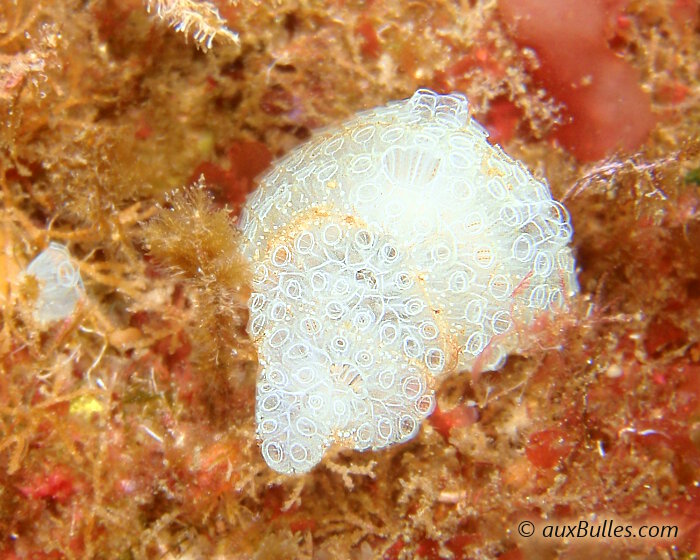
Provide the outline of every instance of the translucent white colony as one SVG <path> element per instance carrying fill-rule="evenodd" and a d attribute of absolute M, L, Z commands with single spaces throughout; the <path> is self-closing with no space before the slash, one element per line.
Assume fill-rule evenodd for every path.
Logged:
<path fill-rule="evenodd" d="M 434 388 L 440 375 L 472 367 L 481 355 L 484 369 L 500 368 L 509 352 L 518 350 L 517 328 L 530 323 L 538 312 L 557 308 L 578 290 L 569 243 L 572 233 L 566 208 L 553 200 L 546 184 L 537 180 L 520 164 L 486 142 L 487 132 L 469 116 L 466 97 L 419 90 L 409 99 L 362 113 L 336 130 L 323 131 L 277 163 L 245 205 L 238 224 L 244 234 L 244 251 L 255 269 L 248 330 L 258 348 L 261 369 L 257 387 L 256 420 L 264 458 L 274 470 L 284 473 L 306 472 L 319 462 L 326 449 L 335 442 L 358 450 L 377 449 L 412 438 L 435 406 Z"/>
<path fill-rule="evenodd" d="M 85 294 L 83 283 L 78 269 L 74 266 L 72 258 L 65 246 L 55 242 L 51 242 L 48 247 L 37 256 L 28 266 L 26 274 L 34 276 L 38 282 L 40 290 L 35 306 L 34 315 L 37 321 L 46 324 L 67 318 L 73 313 L 78 302 Z"/>

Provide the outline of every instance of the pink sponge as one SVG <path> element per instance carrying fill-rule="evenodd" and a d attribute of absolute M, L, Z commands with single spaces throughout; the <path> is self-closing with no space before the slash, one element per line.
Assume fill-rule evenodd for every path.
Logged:
<path fill-rule="evenodd" d="M 535 76 L 557 99 L 566 105 L 564 124 L 555 133 L 556 138 L 581 161 L 597 160 L 616 149 L 635 150 L 644 142 L 654 124 L 649 97 L 640 87 L 638 72 L 609 48 L 608 43 L 616 16 L 626 2 L 617 0 L 500 0 L 499 7 L 504 21 L 512 26 L 518 43 L 534 48 L 538 55 L 541 65 Z"/>

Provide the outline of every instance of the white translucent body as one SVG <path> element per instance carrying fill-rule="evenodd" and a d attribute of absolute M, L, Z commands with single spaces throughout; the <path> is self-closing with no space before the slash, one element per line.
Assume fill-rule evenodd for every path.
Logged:
<path fill-rule="evenodd" d="M 84 295 L 84 288 L 79 271 L 74 265 L 72 258 L 65 246 L 55 242 L 51 242 L 48 247 L 37 256 L 28 266 L 26 274 L 34 276 L 37 280 L 39 285 L 39 294 L 35 305 L 34 316 L 40 323 L 47 323 L 62 320 L 72 315 L 78 302 Z"/>
<path fill-rule="evenodd" d="M 334 441 L 359 450 L 379 448 L 414 437 L 423 419 L 433 411 L 436 380 L 448 372 L 472 368 L 493 369 L 500 367 L 509 352 L 518 351 L 518 329 L 528 325 L 539 312 L 559 308 L 577 289 L 569 243 L 572 231 L 565 207 L 551 199 L 549 188 L 499 149 L 488 144 L 485 130 L 468 116 L 468 101 L 461 95 L 439 95 L 420 89 L 412 98 L 366 112 L 335 130 L 322 132 L 278 162 L 246 204 L 238 224 L 244 234 L 244 251 L 255 271 L 248 329 L 258 348 L 261 368 L 257 391 L 256 420 L 264 458 L 273 469 L 285 473 L 309 471 Z"/>

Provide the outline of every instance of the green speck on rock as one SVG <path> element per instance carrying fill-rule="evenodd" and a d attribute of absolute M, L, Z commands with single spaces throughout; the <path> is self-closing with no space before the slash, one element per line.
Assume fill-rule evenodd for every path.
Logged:
<path fill-rule="evenodd" d="M 696 186 L 700 186 L 700 167 L 692 170 L 687 173 L 684 179 L 686 184 L 695 184 Z"/>

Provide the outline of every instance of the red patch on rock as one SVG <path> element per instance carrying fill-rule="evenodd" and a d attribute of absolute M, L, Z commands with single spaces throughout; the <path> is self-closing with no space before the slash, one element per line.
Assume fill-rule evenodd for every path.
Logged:
<path fill-rule="evenodd" d="M 52 499 L 60 503 L 65 503 L 76 491 L 74 478 L 68 469 L 59 465 L 55 467 L 47 473 L 35 475 L 25 484 L 19 487 L 20 492 L 28 498 L 33 499 Z"/>
<path fill-rule="evenodd" d="M 478 420 L 478 410 L 473 406 L 459 405 L 449 410 L 444 411 L 437 407 L 434 413 L 430 416 L 429 421 L 435 430 L 443 436 L 447 440 L 452 429 L 470 426 Z"/>
<path fill-rule="evenodd" d="M 527 458 L 534 466 L 544 469 L 552 469 L 568 456 L 572 450 L 572 445 L 566 442 L 566 432 L 559 429 L 546 429 L 530 435 L 528 444 L 525 451 Z"/>
<path fill-rule="evenodd" d="M 677 348 L 683 345 L 687 338 L 686 333 L 667 319 L 663 318 L 657 318 L 648 325 L 644 343 L 645 349 L 649 356 L 657 356 L 664 350 Z"/>
<path fill-rule="evenodd" d="M 361 19 L 355 30 L 356 34 L 362 38 L 362 42 L 361 51 L 364 56 L 371 59 L 377 59 L 381 51 L 381 45 L 379 38 L 373 25 L 367 18 L 361 18 Z"/>
<path fill-rule="evenodd" d="M 491 102 L 489 111 L 483 123 L 490 135 L 489 141 L 492 143 L 501 144 L 509 142 L 514 136 L 517 127 L 521 117 L 521 112 L 512 102 L 505 98 L 497 98 Z"/>
<path fill-rule="evenodd" d="M 609 48 L 608 42 L 613 36 L 620 11 L 626 2 L 618 0 L 592 0 L 588 2 L 565 0 L 554 2 L 547 0 L 500 0 L 499 5 L 503 20 L 512 28 L 516 41 L 535 50 L 541 65 L 534 73 L 536 79 L 558 100 L 565 104 L 564 124 L 554 132 L 554 137 L 580 161 L 591 161 L 600 159 L 616 149 L 635 150 L 645 141 L 654 124 L 649 95 L 641 90 L 638 72 Z"/>
<path fill-rule="evenodd" d="M 195 181 L 203 174 L 207 185 L 223 194 L 224 202 L 229 203 L 236 209 L 244 202 L 246 195 L 254 188 L 254 179 L 271 164 L 272 155 L 266 145 L 255 141 L 235 141 L 228 150 L 229 165 L 225 167 L 212 162 L 202 162 L 193 172 L 191 182 Z"/>

